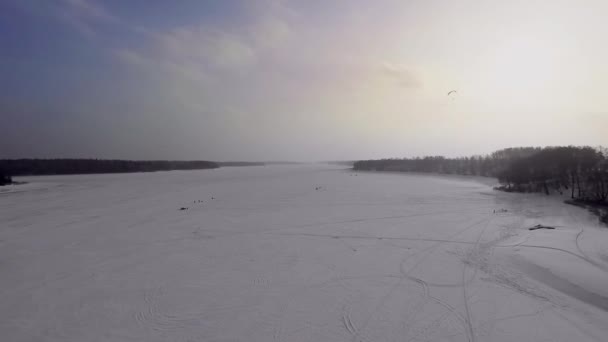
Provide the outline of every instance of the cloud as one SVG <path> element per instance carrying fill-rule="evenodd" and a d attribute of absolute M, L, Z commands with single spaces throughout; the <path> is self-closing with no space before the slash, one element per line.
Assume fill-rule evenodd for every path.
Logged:
<path fill-rule="evenodd" d="M 387 78 L 395 82 L 400 86 L 406 88 L 418 88 L 422 86 L 422 84 L 413 69 L 402 65 L 387 62 L 383 62 L 380 68 L 380 72 Z"/>
<path fill-rule="evenodd" d="M 96 20 L 107 21 L 115 21 L 116 17 L 109 13 L 104 7 L 97 3 L 91 0 L 63 0 L 64 4 L 77 16 Z"/>
<path fill-rule="evenodd" d="M 97 26 L 111 24 L 116 24 L 120 23 L 119 19 L 108 11 L 107 9 L 100 4 L 92 0 L 62 0 L 61 5 L 58 11 L 60 18 L 68 24 L 72 26 L 82 34 L 87 37 L 93 37 L 97 35 Z"/>
<path fill-rule="evenodd" d="M 196 63 L 206 67 L 227 68 L 247 66 L 256 62 L 256 52 L 251 44 L 241 36 L 224 31 L 210 29 L 203 27 L 194 27 L 192 28 L 183 28 L 175 29 L 165 33 L 157 34 L 154 38 L 157 51 L 157 56 L 164 59 L 169 62 L 184 64 Z"/>
<path fill-rule="evenodd" d="M 399 87 L 410 88 L 420 87 L 422 83 L 412 68 L 384 61 L 386 54 L 393 54 L 386 46 L 385 37 L 379 37 L 361 48 L 361 37 L 366 37 L 376 28 L 373 23 L 363 23 L 355 19 L 343 19 L 338 23 L 325 21 L 315 22 L 303 22 L 299 12 L 284 0 L 267 0 L 245 3 L 239 8 L 238 21 L 206 22 L 154 32 L 152 28 L 137 28 L 144 40 L 140 47 L 120 47 L 115 55 L 125 62 L 138 66 L 145 66 L 172 72 L 179 78 L 207 80 L 217 77 L 224 79 L 234 74 L 255 73 L 258 78 L 283 78 L 284 83 L 305 82 L 317 82 L 318 87 L 339 83 L 341 87 L 364 83 L 391 82 Z"/>
<path fill-rule="evenodd" d="M 392 51 L 383 48 L 387 45 L 379 38 L 362 48 L 359 37 L 369 31 L 371 27 L 354 25 L 351 31 L 331 22 L 313 23 L 301 20 L 297 11 L 280 2 L 268 7 L 260 6 L 256 2 L 239 9 L 247 13 L 238 16 L 239 21 L 209 22 L 203 21 L 190 25 L 159 30 L 149 27 L 139 30 L 141 41 L 134 45 L 114 48 L 114 55 L 125 67 L 141 73 L 142 79 L 154 79 L 154 84 L 144 83 L 143 88 L 151 88 L 150 92 L 161 92 L 175 108 L 185 115 L 227 116 L 229 106 L 237 106 L 244 113 L 249 113 L 258 118 L 271 112 L 277 122 L 285 112 L 289 118 L 300 114 L 304 123 L 312 124 L 314 117 L 323 118 L 332 117 L 346 120 L 354 115 L 390 110 L 395 111 L 411 98 L 404 93 L 421 87 L 420 75 L 414 66 L 386 62 L 387 57 L 397 59 Z"/>
<path fill-rule="evenodd" d="M 136 67 L 147 73 L 163 73 L 174 82 L 187 81 L 189 86 L 192 81 L 202 84 L 212 83 L 212 77 L 244 69 L 255 64 L 257 60 L 257 54 L 253 47 L 239 36 L 222 31 L 208 29 L 204 27 L 189 27 L 174 29 L 166 32 L 146 34 L 148 41 L 144 47 L 138 49 L 132 48 L 115 48 L 113 55 L 128 65 Z"/>
<path fill-rule="evenodd" d="M 241 10 L 246 12 L 239 22 L 212 24 L 205 22 L 158 31 L 140 26 L 133 27 L 132 31 L 140 35 L 142 42 L 136 47 L 123 46 L 114 49 L 113 53 L 120 61 L 143 69 L 147 72 L 163 72 L 176 81 L 183 80 L 188 82 L 195 81 L 208 84 L 219 78 L 224 79 L 236 74 L 251 71 L 273 62 L 273 52 L 280 48 L 293 34 L 289 19 L 292 14 L 284 5 L 282 1 L 268 0 L 262 2 L 268 6 L 263 6 L 258 3 L 245 5 Z"/>
<path fill-rule="evenodd" d="M 62 24 L 70 27 L 89 39 L 97 36 L 102 28 L 109 25 L 119 25 L 123 28 L 129 27 L 121 22 L 119 18 L 106 9 L 101 3 L 95 0 L 64 0 L 42 1 L 31 1 L 9 0 L 7 4 L 29 15 L 40 18 L 44 17 L 49 18 Z"/>

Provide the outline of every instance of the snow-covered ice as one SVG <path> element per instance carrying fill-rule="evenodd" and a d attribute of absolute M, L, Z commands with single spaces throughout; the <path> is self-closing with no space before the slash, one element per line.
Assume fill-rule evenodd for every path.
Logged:
<path fill-rule="evenodd" d="M 356 173 L 333 166 L 305 165 L 128 174 L 18 178 L 29 183 L 5 189 L 0 195 L 0 341 L 287 341 L 605 341 L 608 334 L 608 229 L 599 226 L 585 210 L 560 203 L 558 199 L 536 195 L 496 193 L 490 185 L 473 178 L 381 173 Z M 556 226 L 556 230 L 527 230 L 537 224 Z"/>

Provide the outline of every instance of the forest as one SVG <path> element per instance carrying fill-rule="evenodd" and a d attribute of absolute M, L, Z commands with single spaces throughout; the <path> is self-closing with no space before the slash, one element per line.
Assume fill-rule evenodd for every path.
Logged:
<path fill-rule="evenodd" d="M 354 170 L 433 173 L 446 174 L 471 175 L 494 177 L 500 182 L 499 190 L 521 192 L 541 192 L 548 195 L 552 193 L 568 194 L 573 204 L 586 204 L 598 206 L 608 206 L 608 149 L 587 147 L 570 146 L 542 147 L 524 147 L 503 149 L 484 156 L 478 156 L 454 158 L 448 158 L 440 156 L 431 156 L 419 158 L 387 159 L 358 161 L 354 163 Z"/>
<path fill-rule="evenodd" d="M 12 183 L 12 178 L 10 175 L 6 174 L 1 170 L 0 171 L 0 186 L 7 185 Z"/>
<path fill-rule="evenodd" d="M 0 182 L 3 178 L 9 183 L 11 176 L 39 175 L 91 174 L 98 173 L 120 173 L 180 170 L 210 169 L 219 167 L 218 163 L 207 161 L 142 161 L 120 160 L 86 159 L 5 159 L 0 161 Z"/>

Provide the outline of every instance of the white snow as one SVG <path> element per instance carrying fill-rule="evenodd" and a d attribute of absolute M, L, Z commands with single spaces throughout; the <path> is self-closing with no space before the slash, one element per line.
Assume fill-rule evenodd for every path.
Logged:
<path fill-rule="evenodd" d="M 608 332 L 608 228 L 600 227 L 587 211 L 544 196 L 500 193 L 475 179 L 386 173 L 356 173 L 333 166 L 307 165 L 230 168 L 211 170 L 105 175 L 34 177 L 16 179 L 29 182 L 0 191 L 0 340 L 8 341 L 367 341 L 604 341 Z M 554 225 L 556 230 L 527 230 L 535 224 Z"/>

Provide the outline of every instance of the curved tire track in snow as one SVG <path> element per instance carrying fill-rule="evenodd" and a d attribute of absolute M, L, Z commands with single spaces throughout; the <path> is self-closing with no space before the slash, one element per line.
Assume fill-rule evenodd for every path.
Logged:
<path fill-rule="evenodd" d="M 583 224 L 582 226 L 581 224 L 580 229 L 575 238 L 575 245 L 578 251 L 583 257 L 586 261 L 599 268 L 605 271 L 606 272 L 608 272 L 608 267 L 604 264 L 599 263 L 594 260 L 581 248 L 580 243 L 580 237 L 583 235 L 584 231 Z M 574 216 L 570 210 L 567 211 L 573 221 L 577 221 Z"/>
<path fill-rule="evenodd" d="M 463 268 L 463 282 L 459 284 L 439 284 L 446 287 L 462 287 L 465 292 L 465 306 L 466 316 L 464 315 L 452 306 L 436 297 L 431 295 L 428 283 L 422 279 L 411 275 L 411 272 L 415 269 L 431 254 L 430 252 L 447 242 L 442 241 L 434 244 L 415 254 L 427 253 L 411 267 L 407 270 L 404 269 L 404 264 L 411 256 L 404 258 L 400 264 L 400 272 L 404 278 L 413 281 L 422 287 L 423 291 L 424 297 L 440 305 L 453 314 L 461 324 L 467 337 L 468 341 L 473 342 L 475 341 L 472 325 L 470 321 L 470 315 L 466 295 L 466 280 Z M 485 223 L 484 227 L 479 235 L 477 240 L 474 244 L 478 246 L 481 236 L 487 227 L 492 217 L 488 217 L 480 220 L 449 236 L 449 240 L 481 224 Z M 466 264 L 464 266 L 466 269 Z"/>

